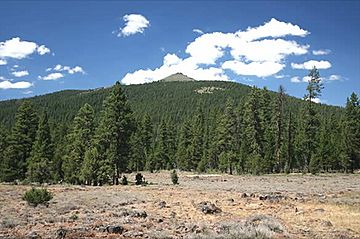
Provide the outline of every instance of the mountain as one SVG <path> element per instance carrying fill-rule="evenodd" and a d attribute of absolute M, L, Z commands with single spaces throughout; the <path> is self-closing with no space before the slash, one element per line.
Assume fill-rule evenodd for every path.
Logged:
<path fill-rule="evenodd" d="M 174 74 L 169 76 L 161 80 L 161 81 L 166 82 L 171 82 L 175 81 L 182 82 L 195 81 L 195 79 L 189 77 L 181 73 L 176 73 Z"/>
<path fill-rule="evenodd" d="M 235 104 L 242 104 L 252 87 L 240 83 L 219 81 L 196 81 L 184 75 L 177 73 L 157 82 L 138 85 L 133 85 L 123 86 L 136 117 L 141 116 L 148 112 L 154 123 L 158 122 L 164 117 L 170 118 L 175 122 L 181 122 L 185 119 L 193 114 L 199 105 L 205 114 L 209 114 L 212 112 L 222 112 L 227 98 L 233 98 Z M 97 116 L 102 108 L 102 103 L 111 88 L 100 88 L 91 90 L 66 90 L 44 95 L 26 98 L 35 104 L 39 110 L 46 109 L 51 119 L 59 123 L 70 123 L 80 107 L 87 103 L 92 104 Z M 18 99 L 16 100 L 8 100 L 0 102 L 0 122 L 9 127 L 13 124 L 15 113 L 17 108 L 24 99 Z M 292 97 L 288 97 L 287 104 L 290 109 L 296 113 L 301 108 L 302 100 Z M 321 105 L 317 105 L 321 111 L 325 113 L 330 113 L 342 111 L 340 107 Z M 271 92 L 272 96 L 275 96 L 276 92 Z"/>

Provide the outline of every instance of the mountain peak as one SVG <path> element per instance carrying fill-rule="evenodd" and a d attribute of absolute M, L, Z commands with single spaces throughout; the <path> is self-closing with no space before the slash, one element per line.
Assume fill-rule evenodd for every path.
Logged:
<path fill-rule="evenodd" d="M 192 78 L 185 75 L 181 73 L 176 73 L 174 74 L 173 74 L 159 81 L 171 82 L 176 81 L 186 82 L 189 81 L 194 81 L 196 80 Z"/>

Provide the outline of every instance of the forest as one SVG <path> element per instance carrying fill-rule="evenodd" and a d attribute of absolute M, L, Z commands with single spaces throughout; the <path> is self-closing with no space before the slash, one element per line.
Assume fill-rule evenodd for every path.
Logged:
<path fill-rule="evenodd" d="M 215 172 L 234 174 L 304 173 L 339 172 L 351 173 L 360 168 L 360 106 L 358 97 L 354 92 L 348 97 L 344 108 L 318 104 L 313 101 L 324 89 L 318 69 L 314 68 L 308 73 L 310 78 L 303 100 L 287 96 L 285 89 L 281 85 L 276 93 L 271 91 L 229 82 L 169 82 L 163 81 L 136 86 L 123 86 L 118 82 L 112 87 L 86 91 L 65 91 L 23 100 L 15 100 L 0 102 L 0 180 L 5 182 L 22 181 L 46 183 L 55 183 L 63 181 L 73 184 L 100 185 L 107 184 L 118 184 L 122 173 L 147 170 L 153 172 L 164 169 L 177 169 L 186 171 Z"/>

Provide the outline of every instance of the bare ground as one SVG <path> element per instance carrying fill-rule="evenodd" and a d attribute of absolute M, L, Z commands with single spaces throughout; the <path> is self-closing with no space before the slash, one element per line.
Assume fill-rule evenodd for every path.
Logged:
<path fill-rule="evenodd" d="M 179 185 L 172 186 L 168 171 L 157 173 L 142 173 L 150 184 L 146 186 L 105 186 L 101 187 L 60 185 L 46 186 L 54 195 L 48 206 L 30 207 L 22 198 L 23 193 L 32 186 L 12 185 L 0 185 L 0 238 L 147 238 L 360 238 L 360 175 L 327 174 L 318 176 L 302 175 L 233 176 L 227 175 L 198 175 L 186 172 L 179 173 Z M 222 212 L 206 215 L 198 204 L 205 201 L 215 204 Z M 134 174 L 127 175 L 129 180 L 134 180 Z"/>

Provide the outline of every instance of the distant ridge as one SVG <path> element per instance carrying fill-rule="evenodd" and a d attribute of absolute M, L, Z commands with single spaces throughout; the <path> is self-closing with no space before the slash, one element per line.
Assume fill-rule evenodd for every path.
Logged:
<path fill-rule="evenodd" d="M 159 81 L 166 82 L 175 82 L 173 81 L 179 82 L 183 82 L 194 81 L 196 80 L 192 78 L 185 75 L 181 73 L 177 73 L 173 74 Z"/>

